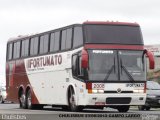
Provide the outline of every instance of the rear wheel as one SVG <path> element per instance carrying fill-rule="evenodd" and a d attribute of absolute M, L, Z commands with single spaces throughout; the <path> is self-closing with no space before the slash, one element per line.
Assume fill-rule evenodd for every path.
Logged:
<path fill-rule="evenodd" d="M 37 104 L 32 104 L 32 101 L 31 90 L 28 90 L 27 95 L 27 100 L 26 98 L 27 104 L 27 108 L 30 109 L 43 109 L 43 105 Z"/>
<path fill-rule="evenodd" d="M 32 109 L 32 103 L 31 100 L 32 102 L 31 96 L 31 92 L 32 91 L 28 90 L 27 95 L 27 107 L 28 109 Z"/>
<path fill-rule="evenodd" d="M 20 96 L 19 100 L 20 108 L 26 109 L 27 107 L 26 101 L 26 97 L 24 93 L 21 93 Z"/>
<path fill-rule="evenodd" d="M 130 106 L 118 106 L 117 108 L 119 112 L 127 112 L 129 110 Z"/>

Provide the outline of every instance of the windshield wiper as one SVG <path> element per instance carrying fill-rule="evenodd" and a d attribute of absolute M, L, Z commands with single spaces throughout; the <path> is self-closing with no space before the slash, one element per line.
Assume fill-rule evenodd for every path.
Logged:
<path fill-rule="evenodd" d="M 121 68 L 123 69 L 130 79 L 128 80 L 135 81 L 133 77 L 126 68 L 126 67 L 122 65 L 122 60 L 121 63 Z"/>
<path fill-rule="evenodd" d="M 113 64 L 107 73 L 104 79 L 104 82 L 106 79 L 107 81 L 109 77 L 113 70 L 113 68 L 115 72 L 115 57 L 114 60 L 114 66 Z"/>
<path fill-rule="evenodd" d="M 112 66 L 107 73 L 104 79 L 104 82 L 106 79 L 107 81 L 114 68 L 114 65 L 112 65 Z"/>

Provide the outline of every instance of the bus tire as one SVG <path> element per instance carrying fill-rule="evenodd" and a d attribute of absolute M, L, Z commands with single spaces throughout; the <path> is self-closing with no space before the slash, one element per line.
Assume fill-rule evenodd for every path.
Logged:
<path fill-rule="evenodd" d="M 26 97 L 27 101 L 27 107 L 28 109 L 32 109 L 32 101 L 30 88 L 27 92 L 26 96 L 27 98 Z"/>
<path fill-rule="evenodd" d="M 77 107 L 76 102 L 75 93 L 72 87 L 70 87 L 69 90 L 69 97 L 68 95 L 69 107 L 70 111 L 74 112 L 78 111 L 78 105 Z"/>
<path fill-rule="evenodd" d="M 130 106 L 118 106 L 117 108 L 119 112 L 127 112 L 129 110 Z"/>
<path fill-rule="evenodd" d="M 26 98 L 27 104 L 27 108 L 30 109 L 43 109 L 43 105 L 37 104 L 32 104 L 32 100 L 31 91 L 30 88 L 27 92 L 27 96 L 26 94 L 27 100 Z"/>
<path fill-rule="evenodd" d="M 1 95 L 0 98 L 0 103 L 4 103 L 3 97 Z"/>
<path fill-rule="evenodd" d="M 26 109 L 27 107 L 26 101 L 26 97 L 24 93 L 22 92 L 21 92 L 19 100 L 20 108 Z"/>

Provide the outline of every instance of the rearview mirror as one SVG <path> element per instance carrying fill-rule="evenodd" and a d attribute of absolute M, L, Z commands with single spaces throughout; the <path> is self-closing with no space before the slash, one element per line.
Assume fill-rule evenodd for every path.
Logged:
<path fill-rule="evenodd" d="M 149 59 L 149 67 L 150 69 L 154 69 L 155 66 L 154 55 L 152 54 L 153 53 L 147 50 L 146 50 L 144 51 L 147 56 Z"/>
<path fill-rule="evenodd" d="M 86 50 L 84 48 L 82 51 L 81 58 L 82 56 L 81 60 L 81 64 L 82 68 L 86 69 L 87 67 L 88 69 L 88 54 Z"/>

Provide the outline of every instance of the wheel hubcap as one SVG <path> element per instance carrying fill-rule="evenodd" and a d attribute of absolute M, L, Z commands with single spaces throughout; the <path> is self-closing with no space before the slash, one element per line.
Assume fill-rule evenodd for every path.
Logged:
<path fill-rule="evenodd" d="M 31 97 L 30 92 L 27 99 L 28 108 L 29 107 L 31 106 Z"/>
<path fill-rule="evenodd" d="M 75 100 L 75 96 L 72 94 L 70 98 L 70 103 L 72 108 L 75 108 L 76 105 Z"/>
<path fill-rule="evenodd" d="M 23 93 L 20 98 L 20 101 L 23 107 L 25 104 L 25 95 Z"/>

